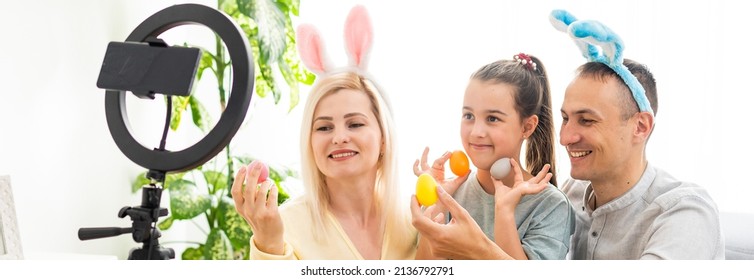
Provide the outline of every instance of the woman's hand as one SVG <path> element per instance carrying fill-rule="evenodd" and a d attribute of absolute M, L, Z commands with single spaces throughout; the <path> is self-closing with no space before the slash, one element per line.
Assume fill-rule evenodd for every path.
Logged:
<path fill-rule="evenodd" d="M 446 192 L 452 195 L 468 177 L 470 170 L 467 174 L 453 178 L 445 178 L 445 170 L 444 166 L 451 156 L 451 152 L 446 152 L 439 158 L 434 161 L 431 167 L 427 164 L 427 159 L 429 151 L 429 147 L 425 147 L 422 155 L 421 160 L 417 159 L 413 167 L 415 176 L 419 176 L 424 173 L 428 173 L 434 178 L 437 183 L 441 185 Z"/>
<path fill-rule="evenodd" d="M 283 225 L 278 209 L 278 193 L 277 186 L 269 180 L 261 183 L 261 185 L 257 183 L 262 169 L 262 163 L 254 162 L 247 167 L 243 167 L 239 169 L 232 186 L 231 193 L 235 203 L 235 207 L 238 212 L 247 222 L 251 227 L 254 235 L 253 239 L 257 248 L 261 251 L 271 254 L 281 255 L 284 254 Z"/>
<path fill-rule="evenodd" d="M 411 200 L 412 224 L 420 234 L 419 252 L 429 252 L 434 258 L 453 259 L 512 259 L 486 236 L 479 226 L 466 210 L 453 199 L 451 195 L 438 188 L 438 204 L 444 206 L 448 211 L 452 218 L 450 222 L 445 224 L 443 215 L 438 213 L 438 208 L 432 208 L 439 205 L 434 205 L 426 209 L 422 209 L 414 195 Z"/>
<path fill-rule="evenodd" d="M 442 203 L 438 202 L 437 203 L 425 209 L 420 207 L 421 212 L 423 209 L 422 215 L 432 221 L 438 224 L 445 224 L 445 217 L 443 212 L 442 214 L 441 204 Z M 442 259 L 434 256 L 431 249 L 428 239 L 424 237 L 420 234 L 420 236 L 417 248 L 416 259 L 419 260 Z"/>

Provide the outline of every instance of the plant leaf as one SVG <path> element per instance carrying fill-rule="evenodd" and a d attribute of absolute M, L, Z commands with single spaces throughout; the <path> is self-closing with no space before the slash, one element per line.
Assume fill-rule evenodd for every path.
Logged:
<path fill-rule="evenodd" d="M 236 0 L 235 2 L 237 6 L 236 7 L 239 12 L 244 15 L 248 17 L 249 17 L 252 12 L 252 8 L 253 4 L 251 2 L 254 0 Z"/>
<path fill-rule="evenodd" d="M 291 4 L 289 6 L 292 14 L 296 16 L 299 16 L 299 14 L 300 0 L 291 0 Z"/>
<path fill-rule="evenodd" d="M 284 202 L 289 198 L 289 194 L 285 190 L 285 189 L 281 187 L 283 181 L 292 174 L 296 174 L 291 170 L 284 167 L 272 166 L 268 166 L 269 170 L 269 177 L 276 185 L 278 189 L 278 206 Z"/>
<path fill-rule="evenodd" d="M 306 67 L 302 67 L 301 61 L 296 46 L 296 37 L 295 30 L 289 17 L 286 22 L 287 47 L 285 52 L 283 56 L 283 60 L 279 63 L 287 64 L 295 75 L 296 80 L 304 84 L 308 85 L 312 85 L 316 78 L 316 76 L 312 73 L 307 70 Z"/>
<path fill-rule="evenodd" d="M 196 45 L 192 45 L 184 42 L 183 47 L 195 48 L 200 50 L 201 55 L 195 78 L 194 84 L 196 84 L 196 81 L 201 80 L 204 70 L 208 69 L 212 69 L 214 58 L 213 54 L 207 49 L 201 46 Z M 192 89 L 192 95 L 193 93 L 193 87 Z"/>
<path fill-rule="evenodd" d="M 281 182 L 285 180 L 289 175 L 290 169 L 283 167 L 282 167 L 275 165 L 268 165 L 269 171 L 269 178 L 276 182 Z"/>
<path fill-rule="evenodd" d="M 172 225 L 174 221 L 173 217 L 171 216 L 166 216 L 168 217 L 162 220 L 162 221 L 158 223 L 158 228 L 161 230 L 165 230 L 169 229 Z"/>
<path fill-rule="evenodd" d="M 211 128 L 212 124 L 211 118 L 209 114 L 199 100 L 192 95 L 189 98 L 189 102 L 191 109 L 193 122 L 201 131 L 206 133 Z"/>
<path fill-rule="evenodd" d="M 228 185 L 228 179 L 225 173 L 220 172 L 211 170 L 208 170 L 203 172 L 204 177 L 207 183 L 212 186 L 212 192 L 213 194 L 218 191 L 226 189 Z"/>
<path fill-rule="evenodd" d="M 258 35 L 260 46 L 260 61 L 266 64 L 270 61 L 277 61 L 286 49 L 285 24 L 286 15 L 279 9 L 274 0 L 237 0 L 239 11 L 243 14 L 251 18 L 257 23 L 258 29 Z"/>
<path fill-rule="evenodd" d="M 249 246 L 250 238 L 252 234 L 252 230 L 244 218 L 239 215 L 235 208 L 233 199 L 226 197 L 222 197 L 219 202 L 217 210 L 217 219 L 219 228 L 223 229 L 227 235 L 233 247 L 237 249 Z"/>
<path fill-rule="evenodd" d="M 212 69 L 214 59 L 213 55 L 209 51 L 202 49 L 202 53 L 196 76 L 196 81 L 201 80 L 204 70 L 208 69 Z"/>
<path fill-rule="evenodd" d="M 277 201 L 278 205 L 282 204 L 290 198 L 289 194 L 280 186 L 280 183 L 276 183 L 276 184 L 278 191 L 278 197 Z"/>
<path fill-rule="evenodd" d="M 286 50 L 278 64 L 280 71 L 288 86 L 290 102 L 288 112 L 290 112 L 299 104 L 299 82 L 304 84 L 311 85 L 317 77 L 302 66 L 296 47 L 296 36 L 289 17 L 286 22 L 287 46 Z"/>
<path fill-rule="evenodd" d="M 246 34 L 250 44 L 253 47 L 258 47 L 259 43 L 257 33 L 258 35 L 258 27 L 256 23 L 251 19 L 245 16 L 238 17 L 236 20 L 241 28 Z M 255 49 L 253 53 L 255 62 L 259 56 L 258 49 Z"/>
<path fill-rule="evenodd" d="M 186 110 L 189 103 L 189 97 L 183 96 L 174 96 L 170 99 L 172 99 L 172 109 L 170 125 L 171 130 L 176 131 L 180 124 L 182 117 L 182 113 Z"/>
<path fill-rule="evenodd" d="M 146 178 L 147 171 L 145 171 L 136 176 L 135 180 L 132 185 L 132 193 L 138 192 L 142 187 L 151 183 L 150 179 Z M 178 173 L 169 173 L 166 175 L 165 182 L 163 185 L 165 189 L 168 189 L 171 183 L 182 178 L 187 172 L 180 172 Z"/>
<path fill-rule="evenodd" d="M 271 90 L 270 85 L 269 87 L 268 83 L 260 73 L 258 66 L 256 66 L 257 68 L 256 72 L 257 74 L 255 78 L 255 91 L 258 96 L 264 99 Z"/>
<path fill-rule="evenodd" d="M 149 185 L 151 181 L 147 178 L 146 179 L 146 174 L 147 172 L 145 171 L 136 176 L 135 180 L 132 184 L 131 190 L 133 194 L 134 193 L 138 192 L 143 186 L 148 185 Z"/>
<path fill-rule="evenodd" d="M 289 65 L 281 61 L 278 65 L 281 73 L 289 87 L 289 94 L 290 102 L 288 112 L 291 112 L 296 105 L 298 105 L 299 99 L 299 93 L 298 82 L 295 77 L 295 75 Z"/>
<path fill-rule="evenodd" d="M 255 90 L 259 96 L 263 98 L 271 91 L 273 95 L 274 103 L 278 105 L 281 95 L 281 91 L 275 82 L 272 70 L 271 64 L 277 62 L 283 54 L 287 48 L 286 27 L 286 20 L 287 16 L 279 9 L 274 0 L 236 0 L 240 12 L 254 20 L 257 25 L 249 35 L 249 40 L 253 50 L 256 62 Z"/>
<path fill-rule="evenodd" d="M 180 257 L 184 260 L 205 260 L 203 252 L 204 250 L 204 245 L 201 245 L 196 248 L 190 247 L 185 249 Z"/>
<path fill-rule="evenodd" d="M 205 243 L 203 253 L 205 259 L 216 260 L 233 260 L 233 248 L 228 238 L 223 230 L 219 228 L 213 228 L 210 232 Z"/>
<path fill-rule="evenodd" d="M 272 68 L 268 63 L 258 63 L 259 67 L 259 73 L 265 83 L 262 85 L 266 85 L 267 89 L 272 92 L 275 105 L 278 104 L 281 96 L 281 92 L 275 81 L 273 73 Z"/>
<path fill-rule="evenodd" d="M 234 255 L 236 260 L 249 260 L 250 252 L 250 246 L 246 246 L 238 248 L 234 248 Z"/>
<path fill-rule="evenodd" d="M 276 3 L 278 7 L 286 16 L 289 20 L 290 16 L 288 14 L 292 13 L 296 16 L 300 15 L 299 14 L 299 0 L 277 0 Z"/>
<path fill-rule="evenodd" d="M 233 156 L 234 161 L 235 160 L 242 165 L 248 165 L 256 159 L 248 155 L 236 155 L 238 156 Z"/>
<path fill-rule="evenodd" d="M 180 172 L 178 173 L 169 173 L 165 176 L 164 189 L 169 189 L 170 185 L 171 185 L 176 181 L 181 180 L 186 173 L 187 172 Z M 202 166 L 198 167 L 200 169 L 201 167 Z"/>
<path fill-rule="evenodd" d="M 211 198 L 209 194 L 201 194 L 193 182 L 181 179 L 173 182 L 169 185 L 170 197 L 170 212 L 172 213 L 172 217 L 177 220 L 184 220 L 193 218 L 207 211 L 211 206 Z"/>

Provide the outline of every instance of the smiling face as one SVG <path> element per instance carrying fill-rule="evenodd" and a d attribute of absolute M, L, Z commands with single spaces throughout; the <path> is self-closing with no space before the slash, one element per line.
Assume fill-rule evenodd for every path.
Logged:
<path fill-rule="evenodd" d="M 571 177 L 582 180 L 601 181 L 608 181 L 612 178 L 620 178 L 620 174 L 625 171 L 632 159 L 636 157 L 637 150 L 641 153 L 632 142 L 632 120 L 625 118 L 621 103 L 620 95 L 625 89 L 616 78 L 608 78 L 603 81 L 593 77 L 581 76 L 574 79 L 571 84 L 567 87 L 561 111 L 563 119 L 560 135 L 560 143 L 567 149 L 571 164 Z"/>
<path fill-rule="evenodd" d="M 326 177 L 337 178 L 360 176 L 366 174 L 373 174 L 377 172 L 379 155 L 382 149 L 382 135 L 379 123 L 373 111 L 373 105 L 365 93 L 361 91 L 348 89 L 341 89 L 322 98 L 317 105 L 314 111 L 314 117 L 312 125 L 311 144 L 315 162 L 318 168 Z"/>
<path fill-rule="evenodd" d="M 511 157 L 518 160 L 524 136 L 530 134 L 532 129 L 526 130 L 514 106 L 514 100 L 515 88 L 509 84 L 471 79 L 464 95 L 461 128 L 461 138 L 466 152 L 475 166 L 481 170 L 488 170 L 495 161 L 503 157 Z"/>

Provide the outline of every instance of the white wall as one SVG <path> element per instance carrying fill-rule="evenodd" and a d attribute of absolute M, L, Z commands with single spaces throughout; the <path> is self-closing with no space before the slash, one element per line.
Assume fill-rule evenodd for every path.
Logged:
<path fill-rule="evenodd" d="M 144 18 L 168 6 L 182 1 L 116 1 L 78 0 L 74 1 L 40 1 L 4 3 L 0 13 L 0 28 L 3 38 L 0 49 L 3 64 L 0 71 L 0 173 L 11 175 L 17 215 L 24 251 L 29 256 L 51 253 L 107 254 L 125 258 L 129 249 L 136 246 L 129 235 L 89 241 L 78 241 L 77 232 L 80 227 L 129 227 L 132 221 L 116 217 L 120 207 L 140 204 L 140 196 L 130 194 L 131 179 L 143 169 L 131 162 L 121 154 L 110 136 L 104 116 L 104 92 L 95 86 L 106 47 L 109 41 L 122 41 Z"/>
<path fill-rule="evenodd" d="M 411 188 L 414 181 L 410 166 L 427 145 L 436 157 L 441 151 L 461 148 L 459 137 L 460 104 L 468 76 L 481 65 L 522 52 L 533 54 L 542 59 L 550 76 L 555 111 L 562 105 L 562 95 L 576 67 L 584 61 L 572 41 L 552 27 L 546 17 L 555 8 L 567 9 L 579 18 L 601 20 L 622 36 L 626 46 L 625 56 L 648 64 L 658 82 L 659 107 L 656 128 L 647 151 L 651 163 L 665 169 L 681 180 L 692 181 L 706 187 L 723 211 L 754 212 L 748 198 L 754 196 L 753 184 L 738 177 L 748 173 L 747 160 L 754 156 L 754 149 L 746 136 L 751 134 L 751 110 L 754 100 L 748 81 L 749 66 L 754 60 L 746 51 L 742 37 L 749 33 L 744 7 L 738 1 L 594 1 L 471 1 L 442 5 L 435 1 L 405 1 L 383 5 L 374 1 L 338 1 L 339 5 L 320 5 L 307 1 L 303 1 L 301 20 L 320 26 L 332 59 L 341 63 L 347 62 L 342 47 L 342 24 L 353 3 L 365 3 L 373 19 L 376 37 L 369 68 L 392 97 L 400 130 L 401 158 L 407 189 Z M 565 149 L 558 145 L 559 177 L 568 176 L 569 165 Z M 561 122 L 559 115 L 555 113 L 557 128 Z"/>
<path fill-rule="evenodd" d="M 399 128 L 400 158 L 405 189 L 410 192 L 415 181 L 410 167 L 426 145 L 432 149 L 431 158 L 444 150 L 461 148 L 458 133 L 460 104 L 467 77 L 481 65 L 522 51 L 541 57 L 550 75 L 555 108 L 562 104 L 562 94 L 575 68 L 584 62 L 572 41 L 551 27 L 546 17 L 552 8 L 566 8 L 578 17 L 601 20 L 621 35 L 626 44 L 625 56 L 649 65 L 657 80 L 660 103 L 658 125 L 648 147 L 649 160 L 683 180 L 696 182 L 706 187 L 723 211 L 754 212 L 749 199 L 754 196 L 753 185 L 746 180 L 748 159 L 754 158 L 754 150 L 746 136 L 751 133 L 751 107 L 754 103 L 747 75 L 754 59 L 747 54 L 743 36 L 749 35 L 744 6 L 736 1 L 690 1 L 684 2 L 630 1 L 477 1 L 447 2 L 423 0 L 401 1 L 301 1 L 301 17 L 295 21 L 315 23 L 323 34 L 331 60 L 338 65 L 346 64 L 342 41 L 342 22 L 354 3 L 365 3 L 374 21 L 375 44 L 371 54 L 370 71 L 391 96 Z M 135 244 L 126 236 L 80 242 L 76 236 L 77 228 L 95 226 L 130 226 L 130 222 L 116 217 L 121 206 L 137 205 L 141 198 L 129 192 L 130 180 L 143 169 L 126 159 L 111 140 L 104 117 L 104 92 L 96 88 L 96 80 L 107 42 L 124 39 L 139 22 L 153 13 L 179 1 L 86 1 L 40 1 L 6 4 L 0 13 L 0 27 L 3 32 L 0 54 L 5 65 L 0 70 L 0 174 L 11 174 L 23 245 L 26 252 L 57 252 L 118 255 L 122 259 Z M 287 97 L 281 106 L 274 106 L 271 99 L 254 99 L 248 122 L 231 143 L 238 152 L 247 152 L 273 163 L 298 166 L 298 134 L 301 106 L 287 114 Z M 137 103 L 132 121 L 143 134 L 159 138 L 148 132 L 163 117 L 161 110 Z M 191 238 L 191 224 L 164 233 L 163 241 Z M 560 176 L 565 178 L 569 167 L 563 147 L 558 146 Z M 195 141 L 196 135 L 176 141 Z M 198 1 L 213 6 L 215 1 Z"/>

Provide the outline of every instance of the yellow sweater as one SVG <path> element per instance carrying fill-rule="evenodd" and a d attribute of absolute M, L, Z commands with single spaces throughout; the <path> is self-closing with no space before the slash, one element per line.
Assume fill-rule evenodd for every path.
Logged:
<path fill-rule="evenodd" d="M 284 227 L 285 254 L 281 255 L 273 255 L 260 251 L 255 245 L 253 235 L 250 241 L 251 248 L 250 259 L 283 260 L 294 260 L 298 259 L 313 260 L 364 260 L 335 217 L 328 210 L 325 221 L 325 240 L 321 241 L 316 240 L 313 235 L 314 225 L 310 217 L 308 208 L 303 199 L 295 199 L 281 206 L 280 212 Z M 414 259 L 416 251 L 417 231 L 407 224 L 412 229 L 402 236 L 398 236 L 402 231 L 386 228 L 382 244 L 381 259 L 386 260 Z"/>

